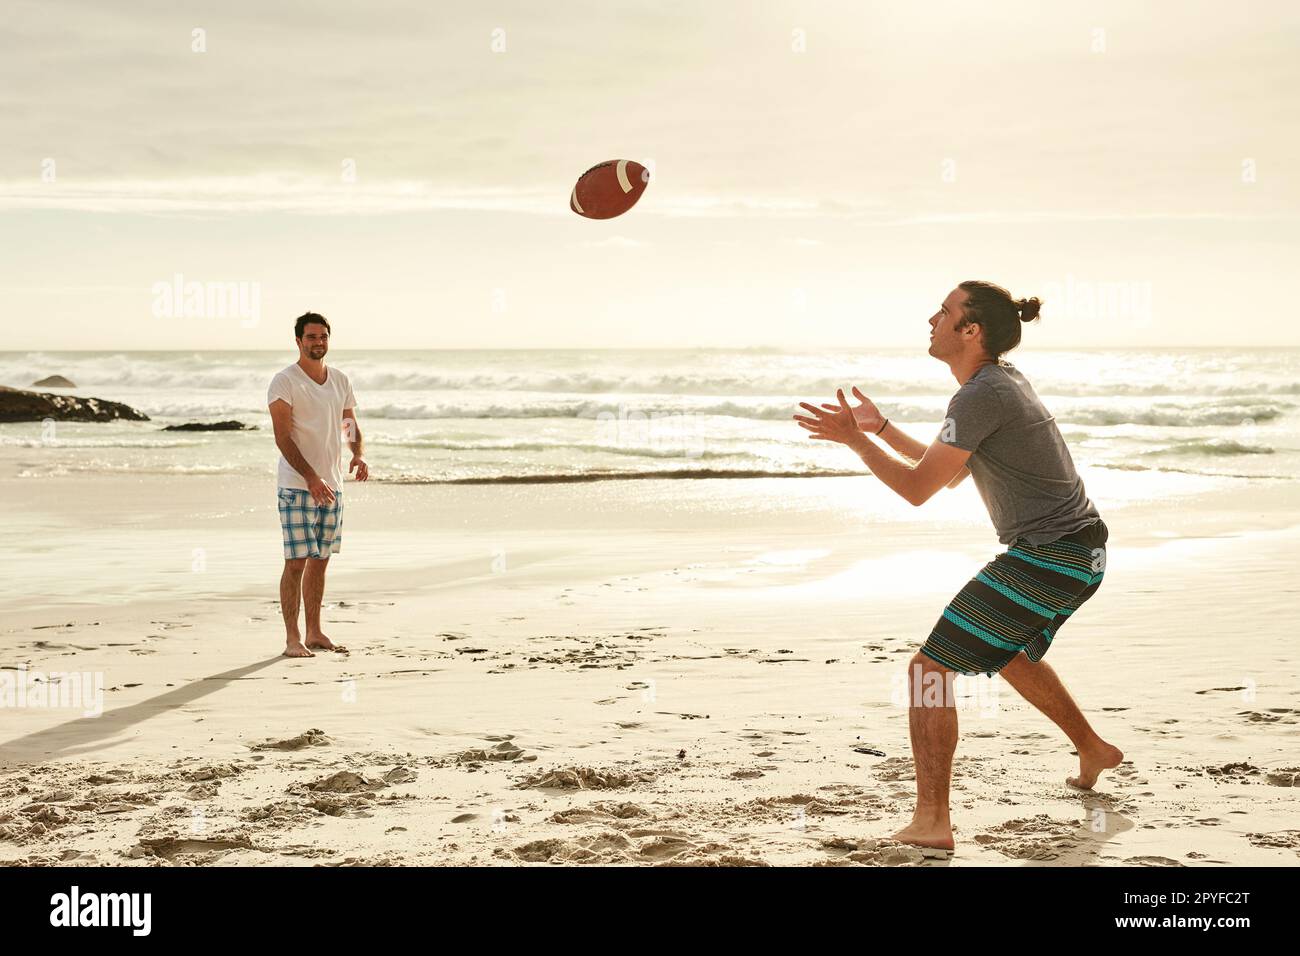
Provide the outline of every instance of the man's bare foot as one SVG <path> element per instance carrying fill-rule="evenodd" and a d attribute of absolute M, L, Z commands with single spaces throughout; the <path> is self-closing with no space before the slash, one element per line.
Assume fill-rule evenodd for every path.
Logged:
<path fill-rule="evenodd" d="M 914 822 L 903 829 L 890 836 L 889 839 L 902 843 L 925 848 L 948 850 L 954 850 L 955 846 L 953 835 L 950 825 L 924 825 Z"/>
<path fill-rule="evenodd" d="M 300 658 L 305 657 L 314 657 L 315 655 L 299 640 L 291 640 L 287 642 L 283 656 Z"/>
<path fill-rule="evenodd" d="M 1097 748 L 1079 751 L 1080 771 L 1078 776 L 1067 778 L 1067 784 L 1078 789 L 1091 790 L 1102 771 L 1116 767 L 1122 762 L 1124 754 L 1119 749 L 1109 744 L 1103 742 Z"/>
<path fill-rule="evenodd" d="M 318 648 L 327 651 L 343 653 L 347 653 L 346 647 L 339 645 L 335 645 L 326 635 L 322 634 L 308 635 L 305 646 L 308 648 Z"/>

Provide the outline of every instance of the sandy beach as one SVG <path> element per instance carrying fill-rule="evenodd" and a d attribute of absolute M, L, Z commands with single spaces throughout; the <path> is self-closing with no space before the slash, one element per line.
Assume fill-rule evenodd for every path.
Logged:
<path fill-rule="evenodd" d="M 957 853 L 945 863 L 879 839 L 908 822 L 914 797 L 903 668 L 956 588 L 1000 549 L 970 483 L 913 510 L 869 477 L 475 486 L 348 484 L 345 545 L 330 567 L 326 628 L 350 653 L 287 661 L 275 592 L 281 559 L 273 496 L 266 480 L 235 476 L 0 477 L 0 505 L 10 544 L 0 556 L 0 674 L 32 695 L 25 706 L 5 706 L 0 725 L 0 863 L 28 865 L 671 864 L 710 865 L 1293 865 L 1299 852 L 1300 694 L 1292 596 L 1300 557 L 1300 488 L 1292 481 L 1206 483 L 1165 475 L 1144 494 L 1141 475 L 1092 468 L 1083 475 L 1112 531 L 1106 583 L 1063 632 L 1048 656 L 1100 733 L 1125 751 L 1127 761 L 1087 795 L 1063 784 L 1076 767 L 1067 740 L 1000 680 L 962 679 L 953 803 Z"/>

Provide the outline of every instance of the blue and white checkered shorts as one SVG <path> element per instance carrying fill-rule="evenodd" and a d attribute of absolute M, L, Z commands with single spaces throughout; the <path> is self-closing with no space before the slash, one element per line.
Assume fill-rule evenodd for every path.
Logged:
<path fill-rule="evenodd" d="M 286 560 L 309 558 L 324 559 L 341 550 L 342 491 L 334 491 L 335 500 L 332 504 L 317 506 L 309 491 L 301 489 L 279 488 L 277 493 L 279 514 L 282 528 L 284 556 Z"/>

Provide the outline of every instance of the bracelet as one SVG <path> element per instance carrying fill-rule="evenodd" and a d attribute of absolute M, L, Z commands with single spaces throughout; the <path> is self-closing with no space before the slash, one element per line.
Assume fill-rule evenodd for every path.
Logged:
<path fill-rule="evenodd" d="M 884 428 L 888 425 L 890 420 L 887 417 L 882 424 L 879 430 L 874 434 L 878 436 L 883 432 Z"/>

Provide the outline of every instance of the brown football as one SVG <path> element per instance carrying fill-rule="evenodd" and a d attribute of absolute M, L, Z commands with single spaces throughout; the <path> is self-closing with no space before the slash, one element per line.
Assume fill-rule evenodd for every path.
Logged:
<path fill-rule="evenodd" d="M 649 170 L 638 162 L 627 160 L 611 160 L 599 164 L 587 170 L 578 180 L 571 195 L 570 208 L 576 213 L 589 219 L 610 219 L 627 212 L 638 201 L 649 181 Z"/>

